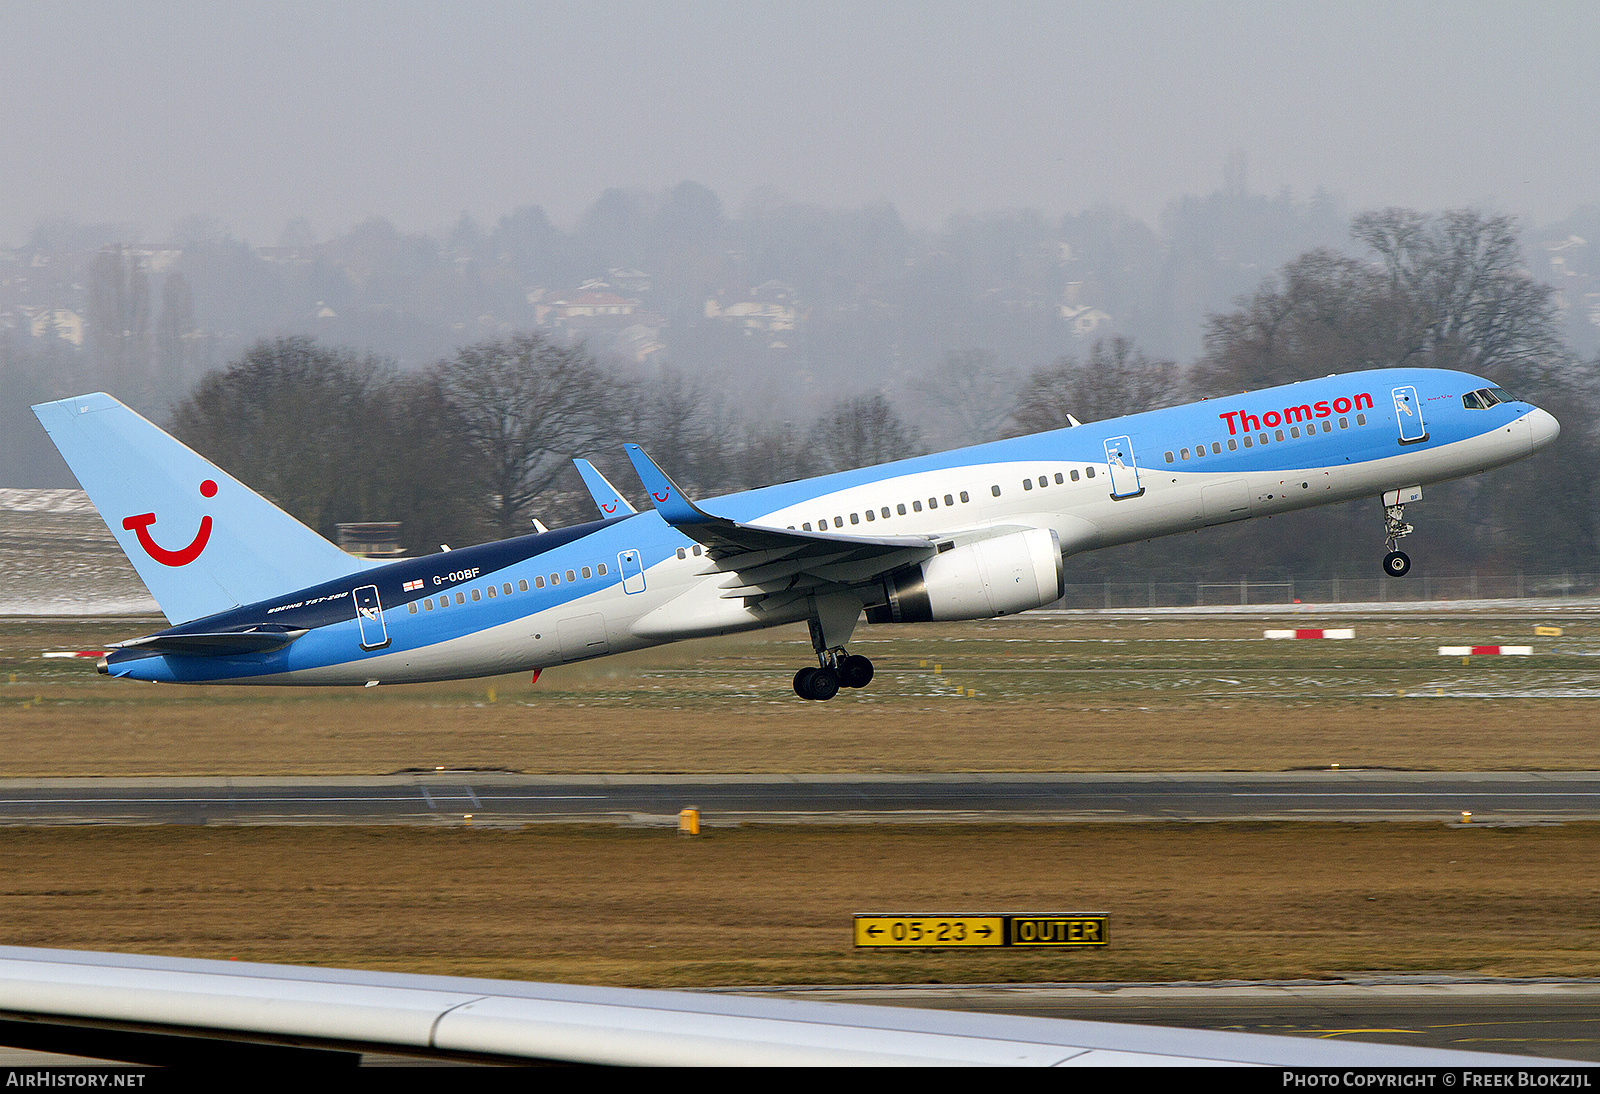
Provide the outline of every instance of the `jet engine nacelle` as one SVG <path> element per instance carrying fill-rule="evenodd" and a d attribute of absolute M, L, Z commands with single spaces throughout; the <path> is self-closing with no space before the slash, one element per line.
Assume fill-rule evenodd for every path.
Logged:
<path fill-rule="evenodd" d="M 988 618 L 1011 614 L 1053 603 L 1064 595 L 1064 564 L 1057 533 L 1049 529 L 1035 529 L 970 543 L 941 553 L 914 568 L 892 574 L 882 580 L 886 603 L 867 609 L 869 623 L 946 621 Z"/>

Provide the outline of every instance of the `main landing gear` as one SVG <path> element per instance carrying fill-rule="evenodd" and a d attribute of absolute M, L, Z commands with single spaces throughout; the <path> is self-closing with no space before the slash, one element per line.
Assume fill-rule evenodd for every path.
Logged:
<path fill-rule="evenodd" d="M 795 675 L 793 684 L 796 694 L 806 700 L 825 701 L 833 698 L 841 688 L 863 688 L 873 679 L 874 671 L 871 661 L 863 656 L 849 654 L 845 647 L 859 619 L 862 608 L 861 601 L 850 593 L 833 593 L 812 598 L 810 609 L 809 628 L 812 645 L 818 660 L 818 668 L 801 668 Z"/>
<path fill-rule="evenodd" d="M 1392 577 L 1404 577 L 1411 569 L 1411 560 L 1407 554 L 1397 549 L 1398 540 L 1412 533 L 1414 527 L 1404 521 L 1404 504 L 1387 504 L 1388 498 L 1385 498 L 1385 525 L 1387 553 L 1382 563 L 1385 574 Z"/>
<path fill-rule="evenodd" d="M 794 690 L 802 699 L 825 701 L 833 698 L 841 687 L 860 688 L 867 686 L 875 674 L 872 662 L 864 656 L 850 654 L 843 647 L 818 652 L 820 665 L 816 668 L 801 668 L 794 677 Z"/>

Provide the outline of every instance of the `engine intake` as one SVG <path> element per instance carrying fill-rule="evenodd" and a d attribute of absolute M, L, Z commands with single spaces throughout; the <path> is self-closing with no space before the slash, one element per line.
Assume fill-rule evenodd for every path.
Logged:
<path fill-rule="evenodd" d="M 991 618 L 1040 607 L 1060 599 L 1064 594 L 1064 563 L 1057 533 L 1049 529 L 1036 529 L 975 542 L 945 551 L 911 569 L 889 575 L 882 581 L 886 603 L 867 609 L 868 623 L 946 621 Z"/>

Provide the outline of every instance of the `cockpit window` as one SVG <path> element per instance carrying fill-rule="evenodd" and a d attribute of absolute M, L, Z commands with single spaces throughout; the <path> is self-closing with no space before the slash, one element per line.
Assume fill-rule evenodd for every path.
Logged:
<path fill-rule="evenodd" d="M 1468 409 L 1486 409 L 1500 403 L 1509 403 L 1517 401 L 1500 387 L 1479 389 L 1462 396 L 1463 406 Z"/>

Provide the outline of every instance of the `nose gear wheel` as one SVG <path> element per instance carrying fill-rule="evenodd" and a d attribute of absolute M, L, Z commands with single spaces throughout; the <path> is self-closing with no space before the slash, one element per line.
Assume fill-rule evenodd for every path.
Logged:
<path fill-rule="evenodd" d="M 1386 575 L 1394 577 L 1406 576 L 1411 567 L 1411 560 L 1407 554 L 1397 549 L 1397 544 L 1400 539 L 1411 534 L 1414 530 L 1413 526 L 1404 520 L 1404 504 L 1386 505 L 1384 510 L 1387 553 L 1383 561 L 1383 570 Z"/>

